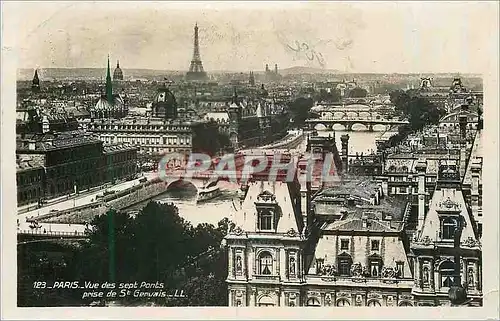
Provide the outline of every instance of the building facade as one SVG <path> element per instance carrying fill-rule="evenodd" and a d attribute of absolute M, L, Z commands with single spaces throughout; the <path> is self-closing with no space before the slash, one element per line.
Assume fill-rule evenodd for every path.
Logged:
<path fill-rule="evenodd" d="M 89 134 L 75 131 L 39 134 L 19 136 L 16 142 L 17 169 L 18 205 L 37 202 L 63 195 L 79 192 L 109 182 L 113 182 L 135 176 L 137 172 L 137 151 L 135 147 L 126 145 L 110 146 L 103 146 L 102 141 Z"/>

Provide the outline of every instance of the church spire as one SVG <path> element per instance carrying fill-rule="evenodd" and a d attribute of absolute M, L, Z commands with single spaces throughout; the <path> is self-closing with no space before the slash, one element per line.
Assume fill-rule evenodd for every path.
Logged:
<path fill-rule="evenodd" d="M 40 88 L 39 78 L 38 74 L 37 69 L 35 69 L 34 78 L 33 76 L 32 85 L 32 90 L 34 91 L 38 91 Z"/>
<path fill-rule="evenodd" d="M 106 85 L 106 97 L 107 101 L 111 104 L 113 103 L 113 99 L 112 86 L 110 71 L 110 65 L 109 56 L 108 54 L 107 66 Z"/>

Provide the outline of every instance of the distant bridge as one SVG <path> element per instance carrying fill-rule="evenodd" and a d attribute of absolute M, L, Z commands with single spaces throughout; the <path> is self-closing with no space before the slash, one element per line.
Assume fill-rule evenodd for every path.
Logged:
<path fill-rule="evenodd" d="M 322 125 L 329 130 L 332 130 L 334 125 L 338 124 L 344 126 L 345 130 L 351 131 L 354 125 L 359 124 L 364 126 L 367 131 L 373 131 L 373 126 L 378 125 L 384 125 L 389 126 L 410 124 L 407 120 L 389 119 L 385 119 L 381 117 L 341 117 L 337 117 L 327 116 L 316 119 L 310 119 L 306 120 L 306 124 L 308 125 L 310 129 L 314 129 L 318 125 Z"/>

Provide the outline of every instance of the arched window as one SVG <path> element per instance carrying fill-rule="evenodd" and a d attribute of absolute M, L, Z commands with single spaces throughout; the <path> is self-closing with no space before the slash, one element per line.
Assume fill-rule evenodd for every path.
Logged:
<path fill-rule="evenodd" d="M 307 306 L 321 307 L 319 306 L 321 306 L 320 301 L 316 298 L 309 298 L 307 302 Z"/>
<path fill-rule="evenodd" d="M 268 296 L 264 296 L 260 298 L 258 303 L 259 307 L 271 307 L 275 305 L 272 299 Z"/>
<path fill-rule="evenodd" d="M 338 263 L 338 270 L 340 275 L 349 276 L 352 263 L 352 259 L 350 255 L 346 253 L 343 253 L 339 255 L 337 259 Z"/>
<path fill-rule="evenodd" d="M 410 302 L 406 301 L 403 301 L 399 303 L 399 306 L 402 307 L 411 306 L 409 307 L 413 306 Z"/>
<path fill-rule="evenodd" d="M 367 305 L 368 306 L 374 306 L 378 307 L 382 305 L 381 304 L 378 300 L 372 300 L 368 302 Z"/>
<path fill-rule="evenodd" d="M 339 307 L 343 307 L 350 306 L 350 302 L 346 299 L 342 298 L 342 299 L 337 300 L 337 306 Z"/>
<path fill-rule="evenodd" d="M 453 262 L 449 261 L 444 261 L 440 266 L 440 271 L 441 287 L 450 287 L 454 284 L 455 278 L 455 265 Z"/>
<path fill-rule="evenodd" d="M 453 239 L 454 237 L 457 224 L 456 220 L 454 218 L 448 217 L 449 218 L 444 218 L 442 221 L 442 238 L 445 239 Z"/>
<path fill-rule="evenodd" d="M 261 275 L 271 275 L 272 273 L 273 259 L 270 253 L 268 252 L 264 252 L 260 255 L 259 260 L 259 271 Z"/>

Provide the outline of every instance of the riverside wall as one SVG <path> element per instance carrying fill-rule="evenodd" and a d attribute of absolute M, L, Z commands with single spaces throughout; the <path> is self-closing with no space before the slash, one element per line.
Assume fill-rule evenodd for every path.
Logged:
<path fill-rule="evenodd" d="M 106 196 L 95 202 L 81 206 L 65 210 L 51 212 L 47 214 L 36 217 L 36 221 L 48 223 L 62 223 L 81 224 L 90 223 L 94 217 L 101 215 L 112 209 L 120 210 L 141 202 L 145 201 L 165 192 L 167 188 L 167 184 L 163 181 L 159 179 L 155 179 Z"/>

